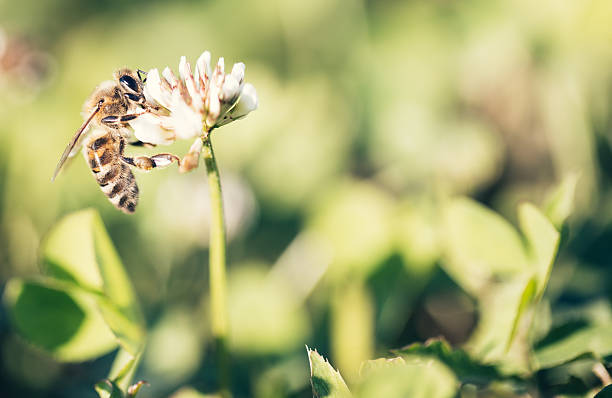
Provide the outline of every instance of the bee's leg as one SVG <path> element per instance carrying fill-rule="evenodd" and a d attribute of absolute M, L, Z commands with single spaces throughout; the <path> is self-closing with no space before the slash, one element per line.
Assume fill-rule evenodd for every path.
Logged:
<path fill-rule="evenodd" d="M 101 122 L 106 125 L 113 128 L 119 128 L 124 126 L 128 122 L 140 116 L 140 114 L 129 114 L 125 115 L 118 116 L 118 115 L 107 116 L 102 119 Z"/>
<path fill-rule="evenodd" d="M 154 168 L 162 168 L 167 166 L 171 164 L 175 161 L 180 164 L 181 163 L 180 158 L 175 155 L 168 153 L 160 153 L 162 154 L 157 154 L 150 157 L 142 156 L 131 157 L 121 156 L 122 161 L 129 165 L 134 166 L 140 169 L 148 171 Z"/>
<path fill-rule="evenodd" d="M 184 173 L 190 171 L 198 166 L 200 155 L 203 145 L 202 139 L 199 136 L 194 142 L 191 147 L 189 151 L 183 158 L 179 163 L 179 172 Z"/>
<path fill-rule="evenodd" d="M 150 157 L 143 156 L 139 156 L 133 157 L 124 156 L 125 140 L 126 139 L 122 139 L 119 146 L 119 151 L 121 160 L 125 163 L 143 170 L 150 170 L 154 168 L 161 167 L 159 168 L 165 167 L 169 165 L 175 161 L 180 164 L 180 158 L 177 156 L 170 153 L 163 153 L 154 155 Z"/>
<path fill-rule="evenodd" d="M 133 146 L 149 148 L 153 148 L 157 146 L 156 144 L 149 143 L 138 140 L 133 142 L 128 142 L 129 145 Z"/>

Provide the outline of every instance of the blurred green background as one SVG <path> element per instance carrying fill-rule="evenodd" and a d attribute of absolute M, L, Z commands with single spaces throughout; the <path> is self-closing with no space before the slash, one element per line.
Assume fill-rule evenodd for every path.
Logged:
<path fill-rule="evenodd" d="M 214 371 L 207 325 L 207 252 L 209 211 L 204 167 L 183 176 L 173 167 L 137 176 L 142 198 L 135 216 L 118 213 L 99 190 L 80 154 L 53 184 L 49 181 L 61 152 L 81 121 L 81 104 L 97 84 L 119 67 L 176 69 L 181 54 L 193 62 L 206 48 L 227 63 L 246 62 L 246 79 L 258 89 L 259 109 L 247 118 L 216 131 L 213 140 L 222 175 L 229 237 L 228 253 L 233 391 L 237 397 L 311 397 L 305 343 L 327 355 L 348 381 L 355 378 L 361 360 L 385 355 L 389 349 L 441 335 L 457 346 L 468 340 L 478 321 L 478 303 L 445 270 L 444 228 L 440 226 L 441 208 L 448 197 L 465 193 L 515 222 L 515 204 L 524 199 L 540 203 L 547 192 L 571 172 L 580 175 L 571 229 L 554 270 L 546 298 L 554 315 L 597 305 L 609 316 L 612 222 L 611 191 L 612 171 L 612 3 L 606 0 L 408 1 L 339 0 L 157 1 L 0 0 L 0 288 L 12 277 L 39 273 L 38 247 L 47 230 L 65 214 L 88 207 L 98 208 L 135 287 L 149 327 L 148 347 L 136 378 L 151 382 L 139 397 L 166 397 L 184 385 L 211 392 Z M 59 364 L 18 337 L 12 329 L 5 308 L 0 309 L 0 397 L 95 397 L 92 385 L 107 374 L 112 354 L 87 363 Z M 191 142 L 179 142 L 170 151 L 185 154 Z"/>

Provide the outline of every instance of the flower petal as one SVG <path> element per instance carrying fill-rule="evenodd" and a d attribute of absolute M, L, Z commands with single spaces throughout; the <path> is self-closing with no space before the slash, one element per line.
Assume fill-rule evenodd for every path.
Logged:
<path fill-rule="evenodd" d="M 173 93 L 174 97 L 174 102 L 171 111 L 170 117 L 172 121 L 172 125 L 176 133 L 177 138 L 184 139 L 201 136 L 203 129 L 203 122 L 201 113 L 195 110 L 182 100 L 181 93 L 177 90 Z"/>
<path fill-rule="evenodd" d="M 240 97 L 237 104 L 234 108 L 230 113 L 232 118 L 236 119 L 245 116 L 252 111 L 257 109 L 258 105 L 258 100 L 256 91 L 254 86 L 250 83 L 246 83 L 243 87 Z"/>
<path fill-rule="evenodd" d="M 181 77 L 184 81 L 188 93 L 191 98 L 192 105 L 196 111 L 203 111 L 203 101 L 201 96 L 197 89 L 193 74 L 192 73 L 190 64 L 186 61 L 185 57 L 181 57 L 179 68 L 179 72 Z"/>
<path fill-rule="evenodd" d="M 241 62 L 233 65 L 232 72 L 231 70 L 231 75 L 237 80 L 238 84 L 242 83 L 244 79 L 245 69 L 245 64 Z"/>
<path fill-rule="evenodd" d="M 226 75 L 225 80 L 222 87 L 221 93 L 221 97 L 220 99 L 224 102 L 229 103 L 233 103 L 238 96 L 240 87 L 239 83 L 236 79 L 233 74 L 231 75 Z"/>
<path fill-rule="evenodd" d="M 167 67 L 163 70 L 162 74 L 167 81 L 170 85 L 170 86 L 173 90 L 178 84 L 178 80 L 172 71 L 169 67 Z"/>
<path fill-rule="evenodd" d="M 163 109 L 150 115 L 151 121 L 146 118 L 136 122 L 136 128 L 141 136 L 150 135 L 159 136 L 155 142 L 179 138 L 199 137 L 203 132 L 230 122 L 246 115 L 259 106 L 255 89 L 252 85 L 244 82 L 245 64 L 240 62 L 233 65 L 231 73 L 225 74 L 225 65 L 224 58 L 220 57 L 212 73 L 210 66 L 211 57 L 209 51 L 204 51 L 196 61 L 195 75 L 185 57 L 180 57 L 178 78 L 169 68 L 165 68 L 161 74 L 153 69 L 145 88 L 145 94 L 147 99 L 165 107 L 169 113 L 165 114 Z M 175 136 L 166 139 L 164 134 L 170 130 Z M 144 131 L 148 122 L 150 131 Z"/>
<path fill-rule="evenodd" d="M 188 64 L 185 56 L 181 56 L 180 58 L 179 65 L 179 75 L 182 80 L 185 80 L 186 74 L 188 73 L 187 68 L 186 70 Z"/>
<path fill-rule="evenodd" d="M 257 109 L 258 103 L 257 95 L 254 87 L 249 83 L 245 83 L 242 88 L 237 104 L 228 107 L 229 111 L 226 113 L 223 111 L 217 121 L 215 127 L 220 127 L 233 121 L 244 117 L 253 110 Z"/>
<path fill-rule="evenodd" d="M 210 85 L 206 105 L 208 109 L 208 112 L 206 120 L 206 126 L 210 127 L 214 126 L 219 116 L 221 110 L 221 106 L 219 98 L 220 92 L 220 88 L 216 85 Z"/>
<path fill-rule="evenodd" d="M 214 76 L 218 78 L 222 76 L 224 76 L 224 58 L 222 57 L 220 57 L 218 61 L 217 65 L 214 72 Z"/>
<path fill-rule="evenodd" d="M 151 69 L 147 74 L 147 81 L 144 88 L 143 92 L 147 100 L 156 104 L 161 105 L 166 108 L 169 108 L 170 102 L 170 93 L 167 91 L 165 86 L 163 86 L 157 69 Z"/>
<path fill-rule="evenodd" d="M 203 90 L 205 84 L 209 79 L 211 75 L 210 66 L 211 55 L 209 51 L 204 51 L 201 55 L 196 62 L 196 68 L 197 70 L 196 74 L 200 84 L 199 89 Z"/>
<path fill-rule="evenodd" d="M 137 139 L 143 142 L 159 145 L 168 145 L 175 141 L 175 133 L 172 131 L 161 127 L 162 121 L 162 117 L 147 113 L 145 113 L 130 121 L 129 124 L 134 130 L 134 134 Z"/>

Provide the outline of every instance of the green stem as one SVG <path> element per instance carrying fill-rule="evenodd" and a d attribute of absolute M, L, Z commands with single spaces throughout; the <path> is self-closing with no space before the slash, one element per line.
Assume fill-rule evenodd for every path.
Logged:
<path fill-rule="evenodd" d="M 222 195 L 219 173 L 211 143 L 210 134 L 206 134 L 203 139 L 203 156 L 207 171 L 210 196 L 211 211 L 209 259 L 209 274 L 211 309 L 211 327 L 216 346 L 216 355 L 219 378 L 220 393 L 224 396 L 229 396 L 229 357 L 227 348 L 228 326 L 226 280 L 226 261 L 225 254 L 226 242 Z"/>
<path fill-rule="evenodd" d="M 123 348 L 120 348 L 116 355 L 109 374 L 108 379 L 113 381 L 120 387 L 122 391 L 126 391 L 130 385 L 141 358 L 141 354 L 140 353 L 134 356 Z"/>

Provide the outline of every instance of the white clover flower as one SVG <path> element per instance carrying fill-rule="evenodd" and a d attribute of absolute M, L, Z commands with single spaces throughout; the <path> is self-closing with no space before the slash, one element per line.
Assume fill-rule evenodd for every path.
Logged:
<path fill-rule="evenodd" d="M 160 74 L 156 68 L 148 71 L 144 91 L 145 98 L 154 105 L 162 107 L 159 112 L 151 112 L 143 114 L 130 122 L 136 138 L 144 142 L 155 144 L 169 144 L 178 139 L 186 139 L 200 137 L 214 129 L 241 118 L 257 108 L 257 94 L 253 85 L 244 82 L 245 64 L 235 63 L 230 74 L 224 74 L 224 59 L 220 58 L 215 69 L 211 73 L 210 60 L 212 55 L 206 50 L 197 60 L 194 74 L 184 56 L 180 58 L 178 79 L 167 66 Z"/>

